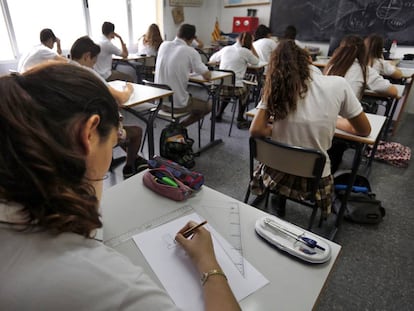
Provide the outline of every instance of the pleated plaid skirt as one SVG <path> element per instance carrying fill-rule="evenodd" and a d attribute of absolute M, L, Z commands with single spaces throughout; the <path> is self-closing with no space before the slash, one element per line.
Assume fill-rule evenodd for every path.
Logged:
<path fill-rule="evenodd" d="M 309 200 L 313 187 L 313 183 L 311 179 L 287 174 L 281 172 L 266 166 L 263 164 L 259 164 L 255 170 L 253 176 L 250 186 L 251 193 L 255 195 L 260 195 L 264 194 L 266 189 L 279 193 L 284 196 L 290 198 L 303 201 Z M 332 199 L 334 188 L 334 184 L 333 175 L 328 176 L 320 179 L 317 192 L 315 197 L 318 205 L 322 210 L 323 217 L 327 217 L 331 213 Z"/>

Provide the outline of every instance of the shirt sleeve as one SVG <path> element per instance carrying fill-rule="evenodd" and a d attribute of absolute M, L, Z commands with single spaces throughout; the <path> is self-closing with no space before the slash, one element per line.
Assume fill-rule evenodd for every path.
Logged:
<path fill-rule="evenodd" d="M 383 77 L 371 67 L 367 67 L 367 88 L 375 92 L 383 92 L 387 90 L 391 85 L 391 82 Z"/>
<path fill-rule="evenodd" d="M 259 62 L 259 58 L 254 55 L 252 51 L 246 48 L 243 48 L 244 54 L 246 59 L 249 64 L 253 65 L 257 65 Z"/>
<path fill-rule="evenodd" d="M 203 74 L 209 70 L 207 66 L 203 63 L 201 59 L 201 55 L 193 48 L 189 48 L 191 49 L 191 65 L 192 71 L 198 74 Z"/>
<path fill-rule="evenodd" d="M 220 62 L 221 58 L 221 56 L 223 49 L 220 50 L 216 52 L 212 55 L 211 56 L 209 60 L 209 62 Z"/>
<path fill-rule="evenodd" d="M 341 107 L 339 113 L 339 115 L 345 118 L 350 119 L 351 119 L 357 116 L 363 111 L 362 106 L 351 87 L 346 80 L 341 78 L 340 80 L 343 80 L 342 84 L 343 92 L 343 98 Z"/>

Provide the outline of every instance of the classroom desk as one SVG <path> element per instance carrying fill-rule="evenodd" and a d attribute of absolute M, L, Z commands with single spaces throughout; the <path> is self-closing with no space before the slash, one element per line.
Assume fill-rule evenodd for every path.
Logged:
<path fill-rule="evenodd" d="M 397 84 L 393 84 L 393 85 L 397 90 L 397 96 L 395 97 L 384 96 L 383 94 L 379 93 L 369 90 L 365 90 L 363 95 L 369 97 L 373 98 L 377 98 L 384 101 L 386 103 L 385 110 L 384 114 L 387 118 L 384 128 L 384 138 L 388 137 L 387 136 L 393 120 L 394 120 L 396 116 L 395 115 L 399 101 L 403 96 L 404 94 L 405 89 L 405 85 Z"/>
<path fill-rule="evenodd" d="M 137 78 L 137 81 L 140 83 L 142 79 L 142 73 L 141 68 L 148 66 L 155 66 L 155 56 L 151 56 L 134 54 L 128 54 L 128 56 L 127 57 L 123 57 L 115 55 L 112 56 L 112 68 L 115 70 L 119 63 L 122 63 L 131 67 L 135 70 Z M 133 64 L 134 61 L 137 64 Z"/>
<path fill-rule="evenodd" d="M 142 182 L 142 172 L 109 189 L 104 191 L 101 207 L 103 222 L 103 235 L 104 241 L 126 256 L 135 264 L 141 266 L 150 277 L 161 286 L 160 282 L 131 238 L 131 236 L 143 230 L 145 224 L 157 218 L 161 218 L 178 210 L 184 206 L 191 206 L 200 216 L 204 218 L 220 233 L 225 237 L 228 227 L 223 220 L 220 225 L 212 220 L 223 216 L 223 208 L 214 208 L 214 204 L 225 204 L 233 202 L 239 206 L 243 256 L 271 282 L 239 302 L 243 311 L 270 310 L 310 310 L 314 307 L 339 254 L 342 247 L 330 241 L 326 241 L 331 246 L 332 257 L 327 263 L 312 265 L 295 259 L 265 243 L 255 232 L 254 226 L 256 220 L 268 214 L 205 186 L 197 193 L 186 201 L 182 202 L 176 202 L 160 196 L 145 187 Z M 213 204 L 213 208 L 205 207 Z"/>
<path fill-rule="evenodd" d="M 204 79 L 201 75 L 190 75 L 189 80 L 191 82 L 202 86 L 206 90 L 208 94 L 212 99 L 211 123 L 210 134 L 210 142 L 204 146 L 199 149 L 198 152 L 202 152 L 207 150 L 216 145 L 222 143 L 222 139 L 215 139 L 215 131 L 216 113 L 219 100 L 221 87 L 223 83 L 223 79 L 227 77 L 231 76 L 231 73 L 213 70 L 211 73 L 211 79 L 209 80 Z"/>
<path fill-rule="evenodd" d="M 134 83 L 131 83 L 134 89 L 133 93 L 127 102 L 122 105 L 122 108 L 146 123 L 147 127 L 148 139 L 148 157 L 152 158 L 154 154 L 154 134 L 153 123 L 155 119 L 162 104 L 162 99 L 172 95 L 173 91 L 143 85 Z M 146 109 L 142 111 L 138 111 L 132 108 L 140 105 L 155 101 L 155 100 L 159 100 L 158 105 L 151 105 L 150 110 Z M 117 80 L 118 81 L 113 81 L 107 83 L 118 90 L 124 86 L 125 82 Z"/>
<path fill-rule="evenodd" d="M 384 128 L 387 120 L 386 116 L 367 113 L 366 114 L 371 126 L 371 133 L 366 137 L 364 137 L 348 133 L 338 129 L 335 130 L 334 139 L 341 139 L 355 144 L 355 152 L 352 164 L 350 178 L 348 186 L 342 202 L 341 207 L 336 219 L 335 226 L 328 237 L 333 240 L 341 224 L 346 207 L 347 202 L 357 175 L 363 155 L 364 146 L 369 145 L 373 145 L 372 149 L 371 156 L 367 165 L 367 169 L 369 169 L 375 154 L 376 149 L 379 141 L 380 135 Z M 254 117 L 257 111 L 257 108 L 253 108 L 246 113 L 246 116 Z"/>
<path fill-rule="evenodd" d="M 312 62 L 313 65 L 321 69 L 322 71 L 325 68 L 328 63 L 330 59 L 330 57 L 322 57 L 318 56 L 316 60 Z"/>

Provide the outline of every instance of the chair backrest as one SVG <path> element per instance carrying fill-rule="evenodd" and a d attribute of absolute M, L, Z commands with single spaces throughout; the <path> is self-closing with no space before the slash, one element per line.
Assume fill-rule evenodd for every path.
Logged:
<path fill-rule="evenodd" d="M 326 160 L 326 158 L 324 154 L 318 150 L 288 145 L 274 141 L 269 138 L 260 138 L 250 137 L 249 143 L 250 147 L 250 164 L 251 174 L 253 171 L 253 160 L 255 159 L 264 164 L 272 168 L 284 173 L 297 176 L 309 178 L 314 178 L 317 185 L 322 175 Z"/>
<path fill-rule="evenodd" d="M 209 61 L 209 57 L 206 52 L 205 52 L 202 50 L 198 48 L 194 48 L 197 50 L 201 57 L 202 62 L 207 65 Z"/>
<path fill-rule="evenodd" d="M 226 72 L 231 73 L 231 76 L 226 77 L 223 79 L 223 83 L 222 86 L 228 86 L 235 87 L 236 77 L 235 72 L 231 70 L 221 69 L 214 69 L 217 71 Z"/>

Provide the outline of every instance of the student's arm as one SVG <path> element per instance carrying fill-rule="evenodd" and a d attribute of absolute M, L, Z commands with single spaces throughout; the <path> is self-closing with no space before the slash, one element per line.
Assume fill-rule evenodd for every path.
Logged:
<path fill-rule="evenodd" d="M 390 75 L 391 78 L 396 79 L 402 79 L 403 75 L 402 71 L 399 69 L 395 67 L 395 68 L 394 72 Z"/>
<path fill-rule="evenodd" d="M 207 70 L 209 71 L 207 71 L 202 74 L 203 78 L 209 81 L 210 81 L 211 77 L 211 71 Z"/>
<path fill-rule="evenodd" d="M 366 116 L 365 112 L 361 112 L 358 116 L 355 117 L 350 119 L 346 119 L 341 117 L 338 117 L 336 125 L 337 128 L 350 133 L 353 134 L 361 136 L 367 136 L 369 135 L 371 131 L 371 127 L 369 121 Z"/>
<path fill-rule="evenodd" d="M 194 40 L 196 44 L 195 47 L 199 49 L 202 49 L 204 45 L 203 41 L 201 40 L 197 37 L 195 37 Z"/>
<path fill-rule="evenodd" d="M 121 91 L 114 88 L 109 85 L 108 86 L 109 90 L 111 94 L 115 99 L 120 107 L 129 99 L 133 91 L 133 87 L 132 84 L 128 83 L 127 83 L 124 89 L 124 90 Z"/>
<path fill-rule="evenodd" d="M 201 227 L 197 229 L 191 238 L 185 238 L 182 233 L 186 230 L 192 227 L 196 223 L 190 222 L 175 236 L 176 241 L 183 247 L 191 259 L 201 276 L 204 273 L 215 270 L 221 270 L 214 253 L 213 245 L 210 233 L 205 228 Z M 213 274 L 208 277 L 206 281 L 202 286 L 204 297 L 205 311 L 239 311 L 241 309 L 231 290 L 226 277 L 220 274 Z"/>
<path fill-rule="evenodd" d="M 258 108 L 256 113 L 249 130 L 250 131 L 250 135 L 254 137 L 270 137 L 272 134 L 272 126 L 269 122 L 269 115 L 268 110 Z"/>
<path fill-rule="evenodd" d="M 119 34 L 115 33 L 114 32 L 115 37 L 116 37 L 120 40 L 122 48 L 122 52 L 121 55 L 124 59 L 125 58 L 128 56 L 128 50 L 125 43 L 123 42 L 122 38 Z"/>

